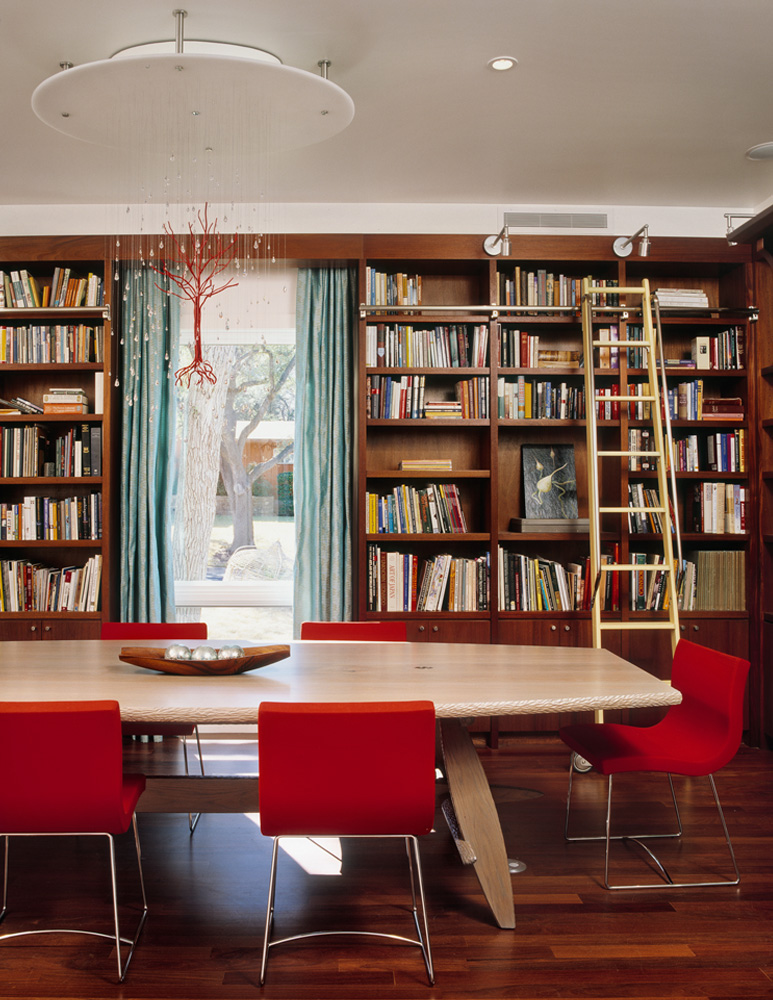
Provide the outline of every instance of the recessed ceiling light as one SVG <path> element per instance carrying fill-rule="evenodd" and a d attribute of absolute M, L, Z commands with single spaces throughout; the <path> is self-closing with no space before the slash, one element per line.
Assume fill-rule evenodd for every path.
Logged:
<path fill-rule="evenodd" d="M 517 59 L 510 56 L 499 56 L 489 60 L 487 64 L 491 69 L 498 71 L 504 71 L 512 69 L 517 65 Z"/>
<path fill-rule="evenodd" d="M 773 159 L 773 142 L 766 142 L 754 146 L 748 149 L 745 154 L 746 158 L 753 160 L 766 160 Z"/>

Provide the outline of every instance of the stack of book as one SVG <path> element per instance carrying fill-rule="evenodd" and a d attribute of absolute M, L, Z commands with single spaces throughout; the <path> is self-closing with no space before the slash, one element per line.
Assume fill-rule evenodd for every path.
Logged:
<path fill-rule="evenodd" d="M 462 419 L 463 415 L 461 401 L 434 400 L 424 402 L 424 417 L 431 419 Z"/>
<path fill-rule="evenodd" d="M 400 471 L 452 471 L 452 459 L 430 458 L 423 458 L 421 459 L 404 459 L 400 461 Z"/>
<path fill-rule="evenodd" d="M 47 414 L 61 413 L 84 414 L 88 412 L 88 399 L 85 392 L 81 387 L 67 388 L 60 388 L 52 387 L 43 395 L 43 412 Z"/>
<path fill-rule="evenodd" d="M 660 288 L 655 291 L 659 306 L 667 308 L 707 308 L 709 304 L 707 295 L 703 289 L 687 288 Z"/>

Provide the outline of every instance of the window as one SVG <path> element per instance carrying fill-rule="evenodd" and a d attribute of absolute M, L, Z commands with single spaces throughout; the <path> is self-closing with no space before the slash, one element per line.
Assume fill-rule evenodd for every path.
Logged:
<path fill-rule="evenodd" d="M 172 544 L 178 620 L 206 620 L 212 637 L 286 642 L 292 635 L 292 597 L 295 538 L 292 489 L 295 392 L 295 307 L 296 269 L 256 264 L 252 270 L 241 268 L 234 274 L 240 284 L 207 303 L 204 309 L 202 335 L 205 359 L 212 364 L 217 378 L 215 385 L 198 385 L 194 376 L 189 387 L 178 387 L 178 448 L 176 459 Z M 188 362 L 193 328 L 191 303 L 181 302 L 180 366 Z"/>

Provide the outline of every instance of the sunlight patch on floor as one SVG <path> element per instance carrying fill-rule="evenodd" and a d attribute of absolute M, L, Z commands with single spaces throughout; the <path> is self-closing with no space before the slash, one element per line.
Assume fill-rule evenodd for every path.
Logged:
<path fill-rule="evenodd" d="M 333 837 L 323 838 L 283 837 L 280 842 L 280 848 L 290 857 L 307 873 L 313 875 L 341 876 L 342 861 L 341 840 Z M 245 814 L 247 819 L 259 827 L 259 813 Z"/>

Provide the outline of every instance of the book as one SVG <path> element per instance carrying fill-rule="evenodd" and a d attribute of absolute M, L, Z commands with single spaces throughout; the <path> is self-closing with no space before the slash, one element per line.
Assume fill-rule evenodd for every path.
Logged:
<path fill-rule="evenodd" d="M 692 339 L 691 344 L 691 360 L 694 362 L 697 369 L 707 370 L 711 368 L 710 349 L 710 338 L 707 336 L 700 336 Z"/>
<path fill-rule="evenodd" d="M 79 414 L 84 414 L 88 412 L 88 407 L 86 403 L 68 402 L 44 402 L 43 409 L 44 414 L 66 413 Z"/>
<path fill-rule="evenodd" d="M 578 518 L 578 512 L 574 446 L 570 444 L 550 445 L 523 445 L 521 451 L 524 505 L 525 518 Z"/>

